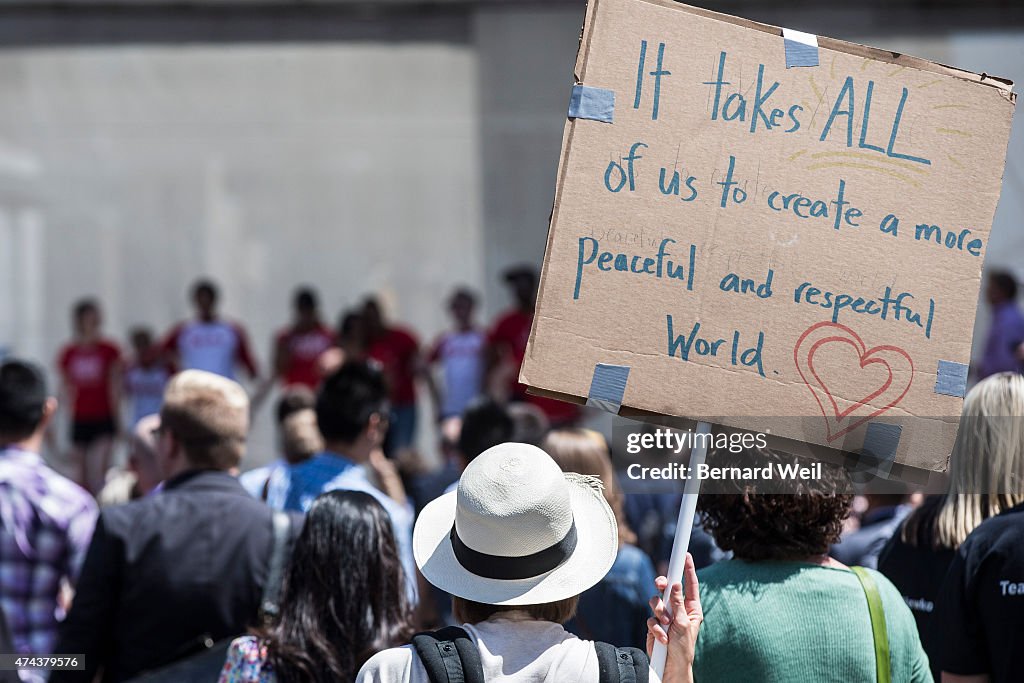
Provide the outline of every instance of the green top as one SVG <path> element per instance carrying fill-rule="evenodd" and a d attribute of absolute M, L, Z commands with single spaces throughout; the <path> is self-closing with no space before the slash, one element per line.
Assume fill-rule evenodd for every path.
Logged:
<path fill-rule="evenodd" d="M 853 571 L 795 562 L 749 562 L 727 559 L 698 572 L 704 619 L 697 642 L 694 669 L 695 683 L 729 683 L 835 681 L 859 683 L 876 682 L 874 645 L 866 595 Z M 882 574 L 869 569 L 880 591 L 890 643 L 892 681 L 911 683 L 932 683 L 927 656 L 922 649 L 914 618 L 897 589 Z"/>

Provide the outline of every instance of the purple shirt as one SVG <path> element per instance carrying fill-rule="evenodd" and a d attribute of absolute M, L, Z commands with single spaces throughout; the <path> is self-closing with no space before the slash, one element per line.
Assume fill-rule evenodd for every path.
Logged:
<path fill-rule="evenodd" d="M 61 581 L 65 578 L 74 583 L 92 535 L 97 516 L 97 507 L 91 496 L 83 489 L 47 466 L 39 455 L 19 449 L 0 449 L 0 604 L 18 653 L 50 654 L 55 644 L 58 622 L 65 616 L 58 603 Z"/>
<path fill-rule="evenodd" d="M 1021 364 L 1015 355 L 1016 346 L 1024 342 L 1024 317 L 1015 302 L 1003 302 L 994 308 L 991 326 L 979 367 L 979 379 L 1004 371 L 1017 372 L 1021 371 Z"/>

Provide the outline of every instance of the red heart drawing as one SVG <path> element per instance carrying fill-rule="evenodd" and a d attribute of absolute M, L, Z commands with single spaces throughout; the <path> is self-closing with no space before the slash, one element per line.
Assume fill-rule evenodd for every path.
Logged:
<path fill-rule="evenodd" d="M 862 339 L 850 328 L 842 324 L 826 321 L 812 326 L 801 335 L 794 348 L 794 358 L 799 374 L 813 395 L 825 420 L 827 441 L 831 442 L 897 405 L 908 393 L 913 380 L 914 370 L 913 362 L 906 350 L 890 345 L 880 345 L 868 349 Z M 836 395 L 820 376 L 814 365 L 815 354 L 822 346 L 833 343 L 850 345 L 857 354 L 861 370 L 875 364 L 886 368 L 887 378 L 880 386 L 844 409 L 840 408 L 836 400 Z M 870 409 L 869 414 L 853 415 L 859 409 Z M 849 423 L 842 425 L 849 418 Z"/>

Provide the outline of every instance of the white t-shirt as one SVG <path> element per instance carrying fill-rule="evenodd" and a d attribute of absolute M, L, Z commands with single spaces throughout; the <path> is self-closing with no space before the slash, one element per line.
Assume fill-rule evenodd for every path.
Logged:
<path fill-rule="evenodd" d="M 462 625 L 480 649 L 485 681 L 499 683 L 597 683 L 599 676 L 597 656 L 592 642 L 581 640 L 558 624 L 530 619 L 524 612 L 506 612 L 495 618 L 473 625 Z M 430 683 L 427 674 L 411 645 L 383 651 L 375 655 L 364 664 L 357 677 L 357 683 Z"/>
<path fill-rule="evenodd" d="M 444 404 L 441 409 L 444 416 L 454 416 L 461 415 L 469 403 L 482 393 L 484 364 L 483 357 L 485 338 L 483 332 L 476 330 L 460 332 L 449 332 L 438 339 L 430 359 L 442 363 L 444 379 Z"/>
<path fill-rule="evenodd" d="M 126 371 L 124 380 L 127 393 L 132 402 L 132 425 L 136 424 L 144 417 L 159 412 L 162 405 L 164 391 L 171 375 L 169 368 L 163 364 L 156 364 L 149 367 L 134 364 Z"/>
<path fill-rule="evenodd" d="M 214 373 L 230 379 L 235 379 L 235 364 L 243 365 L 252 377 L 258 373 L 254 358 L 249 346 L 246 333 L 239 325 L 218 319 L 206 321 L 196 319 L 182 323 L 175 327 L 168 336 L 163 345 L 165 349 L 177 353 L 181 369 L 198 369 Z"/>

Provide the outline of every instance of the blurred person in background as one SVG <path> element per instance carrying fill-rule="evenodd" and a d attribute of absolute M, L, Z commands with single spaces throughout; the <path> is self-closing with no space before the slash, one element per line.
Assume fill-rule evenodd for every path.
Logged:
<path fill-rule="evenodd" d="M 625 497 L 624 507 L 627 522 L 638 536 L 637 544 L 654 562 L 656 572 L 663 574 L 667 572 L 678 519 L 678 513 L 682 500 L 682 494 L 631 491 Z M 690 535 L 688 550 L 694 559 L 695 567 L 701 569 L 732 555 L 718 548 L 713 539 L 702 526 L 699 516 L 695 516 Z"/>
<path fill-rule="evenodd" d="M 574 404 L 544 397 L 527 395 L 525 385 L 518 382 L 518 377 L 525 355 L 533 320 L 537 289 L 537 277 L 535 269 L 529 266 L 518 266 L 506 270 L 504 280 L 510 288 L 513 298 L 513 306 L 497 318 L 487 337 L 485 386 L 492 395 L 501 400 L 521 401 L 534 404 L 543 410 L 553 427 L 565 426 L 578 421 L 580 413 L 579 408 Z"/>
<path fill-rule="evenodd" d="M 367 342 L 366 323 L 362 311 L 357 309 L 351 309 L 344 312 L 340 320 L 337 332 L 337 344 L 344 354 L 347 360 L 362 361 L 366 360 L 367 350 Z"/>
<path fill-rule="evenodd" d="M 375 652 L 405 643 L 413 633 L 405 580 L 390 519 L 383 507 L 371 495 L 356 491 L 330 491 L 319 496 L 311 505 L 302 532 L 296 542 L 282 588 L 280 614 L 273 623 L 233 642 L 218 683 L 330 683 L 353 680 L 360 666 Z"/>
<path fill-rule="evenodd" d="M 503 442 L 516 442 L 539 446 L 548 430 L 547 419 L 541 410 L 529 404 L 514 403 L 504 404 L 486 395 L 481 395 L 468 404 L 461 418 L 451 418 L 441 423 L 443 444 L 442 451 L 446 453 L 444 466 L 432 476 L 422 480 L 416 500 L 417 511 L 439 495 L 456 489 L 459 477 L 469 463 L 479 454 L 491 447 Z M 447 614 L 447 607 L 442 605 L 441 612 Z"/>
<path fill-rule="evenodd" d="M 443 419 L 437 426 L 437 448 L 440 459 L 439 465 L 428 462 L 426 458 L 419 457 L 418 451 L 410 450 L 405 452 L 416 457 L 408 457 L 397 463 L 403 476 L 403 482 L 417 514 L 428 503 L 446 491 L 451 484 L 455 482 L 464 467 L 458 449 L 458 441 L 462 427 L 462 416 Z"/>
<path fill-rule="evenodd" d="M 79 301 L 74 307 L 72 316 L 75 339 L 60 350 L 57 363 L 62 381 L 62 394 L 71 410 L 71 459 L 77 481 L 95 496 L 101 490 L 110 466 L 115 437 L 120 429 L 118 422 L 121 391 L 122 362 L 120 348 L 113 342 L 101 336 L 102 317 L 98 303 L 90 299 Z"/>
<path fill-rule="evenodd" d="M 342 312 L 335 335 L 335 345 L 325 350 L 317 360 L 317 367 L 320 377 L 323 378 L 334 373 L 347 361 L 366 361 L 366 338 L 362 313 L 356 310 L 347 310 Z"/>
<path fill-rule="evenodd" d="M 100 671 L 102 682 L 121 682 L 187 658 L 243 633 L 257 619 L 273 547 L 273 513 L 266 505 L 251 498 L 229 472 L 237 467 L 245 448 L 249 422 L 249 400 L 243 388 L 235 382 L 205 371 L 183 370 L 168 385 L 160 415 L 157 455 L 164 484 L 159 494 L 102 510 L 85 560 L 73 605 L 61 628 L 55 652 L 84 654 L 84 670 L 52 672 L 51 681 L 93 682 Z"/>
<path fill-rule="evenodd" d="M 322 378 L 317 363 L 321 355 L 335 345 L 335 335 L 321 320 L 317 296 L 313 288 L 303 287 L 296 291 L 293 302 L 293 321 L 290 326 L 279 331 L 275 337 L 273 365 L 276 378 L 283 388 L 299 384 L 315 391 Z"/>
<path fill-rule="evenodd" d="M 448 309 L 453 321 L 452 329 L 442 334 L 436 341 L 427 356 L 428 366 L 440 365 L 443 380 L 439 387 L 429 372 L 425 373 L 430 387 L 438 421 L 448 418 L 460 416 L 472 400 L 482 394 L 483 382 L 485 335 L 476 325 L 473 317 L 476 306 L 476 297 L 469 289 L 459 288 L 451 297 L 448 303 Z"/>
<path fill-rule="evenodd" d="M 832 546 L 831 553 L 834 558 L 847 565 L 858 565 L 874 569 L 878 569 L 878 558 L 883 548 L 913 509 L 906 486 L 898 481 L 880 481 L 871 484 L 872 491 L 865 493 L 866 507 L 859 515 L 859 526 L 843 533 L 839 541 Z M 893 492 L 881 492 L 886 488 Z"/>
<path fill-rule="evenodd" d="M 598 478 L 603 484 L 603 495 L 614 513 L 618 529 L 619 546 L 615 561 L 608 573 L 594 586 L 581 595 L 576 614 L 565 628 L 585 639 L 606 641 L 643 648 L 647 638 L 648 598 L 655 579 L 654 567 L 649 557 L 635 545 L 636 536 L 626 523 L 622 508 L 623 496 L 615 478 L 607 443 L 602 435 L 592 430 L 566 429 L 550 432 L 541 445 L 564 472 L 573 472 Z"/>
<path fill-rule="evenodd" d="M 267 500 L 269 480 L 275 470 L 306 461 L 325 447 L 317 425 L 315 412 L 316 394 L 302 383 L 285 388 L 277 402 L 275 414 L 277 429 L 277 446 L 280 456 L 268 465 L 251 469 L 239 475 L 239 480 L 242 485 L 252 496 L 262 500 Z"/>
<path fill-rule="evenodd" d="M 258 368 L 248 340 L 248 336 L 241 324 L 224 320 L 218 314 L 219 291 L 213 281 L 201 280 L 193 285 L 191 299 L 195 309 L 195 318 L 179 323 L 168 334 L 162 344 L 165 357 L 178 368 L 201 370 L 213 373 L 229 379 L 235 379 L 237 366 L 241 366 L 253 382 L 258 382 L 259 376 Z"/>
<path fill-rule="evenodd" d="M 1007 271 L 995 271 L 990 273 L 985 291 L 985 297 L 991 308 L 992 317 L 982 356 L 977 369 L 977 378 L 981 379 L 1000 372 L 1020 372 L 1022 365 L 1019 349 L 1024 341 L 1024 316 L 1017 302 L 1018 284 L 1015 277 Z"/>
<path fill-rule="evenodd" d="M 379 363 L 386 379 L 389 392 L 390 410 L 388 431 L 383 448 L 388 457 L 397 457 L 399 451 L 411 447 L 415 439 L 417 423 L 416 378 L 421 373 L 419 343 L 414 335 L 406 329 L 386 323 L 379 302 L 371 297 L 366 300 L 362 309 L 362 321 L 366 339 L 366 357 Z"/>
<path fill-rule="evenodd" d="M 58 623 L 65 616 L 60 597 L 62 581 L 75 584 L 92 534 L 97 512 L 96 504 L 86 491 L 47 466 L 40 455 L 45 431 L 57 408 L 56 399 L 48 396 L 43 371 L 32 364 L 12 359 L 0 364 L 0 611 L 6 623 L 13 646 L 7 653 L 46 654 L 54 652 Z M 22 680 L 42 680 L 40 672 L 23 671 Z"/>
<path fill-rule="evenodd" d="M 516 442 L 539 446 L 551 429 L 551 425 L 545 413 L 537 404 L 514 402 L 507 405 L 506 409 L 513 422 L 514 428 L 511 440 Z"/>
<path fill-rule="evenodd" d="M 458 471 L 455 481 L 449 485 L 445 493 L 456 490 L 458 483 L 457 479 L 470 463 L 480 454 L 493 446 L 513 440 L 516 425 L 508 411 L 508 407 L 488 397 L 481 397 L 470 403 L 463 415 L 461 427 L 456 443 L 456 456 Z"/>
<path fill-rule="evenodd" d="M 164 358 L 160 348 L 155 342 L 151 329 L 144 327 L 137 327 L 130 332 L 133 355 L 126 367 L 124 380 L 125 394 L 131 405 L 131 426 L 135 425 L 144 417 L 158 413 L 162 404 L 163 394 L 167 383 L 175 370 Z"/>
<path fill-rule="evenodd" d="M 412 539 L 413 509 L 406 499 L 404 489 L 393 463 L 384 458 L 380 450 L 388 424 L 387 387 L 382 373 L 367 363 L 347 362 L 321 384 L 316 401 L 316 421 L 324 443 L 324 449 L 303 462 L 277 468 L 271 473 L 267 487 L 267 501 L 271 508 L 305 513 L 320 494 L 333 490 L 354 490 L 369 493 L 387 510 L 393 524 L 403 563 L 413 595 L 415 591 L 415 567 L 412 555 Z"/>
<path fill-rule="evenodd" d="M 875 636 L 866 596 L 874 593 L 885 616 L 892 680 L 904 683 L 930 682 L 932 678 L 913 617 L 898 590 L 880 573 L 865 568 L 863 577 L 829 555 L 829 546 L 838 540 L 852 498 L 850 481 L 843 468 L 822 462 L 821 479 L 786 480 L 787 491 L 777 492 L 780 482 L 754 483 L 742 480 L 723 480 L 721 490 L 701 495 L 697 504 L 705 526 L 721 549 L 734 552 L 734 559 L 720 561 L 699 572 L 704 620 L 696 647 L 694 674 L 697 681 L 730 681 L 741 680 L 803 683 L 807 681 L 876 681 Z M 708 454 L 709 465 L 720 467 L 761 467 L 800 462 L 799 458 L 767 450 L 749 449 L 737 454 L 720 448 Z M 760 486 L 773 486 L 771 493 L 757 492 Z"/>
<path fill-rule="evenodd" d="M 898 588 L 914 614 L 924 647 L 930 658 L 935 678 L 939 680 L 944 644 L 943 635 L 952 625 L 939 622 L 935 611 L 950 566 L 968 535 L 983 522 L 1024 502 L 1024 378 L 1016 373 L 1001 373 L 982 380 L 970 390 L 964 400 L 960 425 L 949 462 L 947 494 L 928 497 L 921 507 L 912 512 L 882 550 L 877 566 Z"/>
<path fill-rule="evenodd" d="M 488 334 L 486 386 L 491 394 L 499 399 L 525 401 L 527 397 L 523 385 L 517 384 L 518 373 L 523 361 L 532 323 L 536 296 L 536 274 L 533 268 L 526 266 L 518 266 L 505 271 L 503 278 L 512 295 L 513 305 L 495 320 Z"/>
<path fill-rule="evenodd" d="M 456 462 L 459 457 L 458 448 L 458 441 L 462 431 L 463 417 L 461 415 L 440 421 L 438 429 L 438 447 L 446 468 L 454 472 L 451 480 L 457 479 L 463 468 L 456 466 Z"/>
<path fill-rule="evenodd" d="M 125 467 L 109 470 L 106 484 L 98 497 L 98 501 L 102 507 L 126 503 L 144 496 L 158 489 L 163 477 L 161 473 L 156 451 L 160 419 L 158 414 L 151 414 L 144 417 L 137 422 L 129 435 L 128 444 L 128 455 Z"/>

